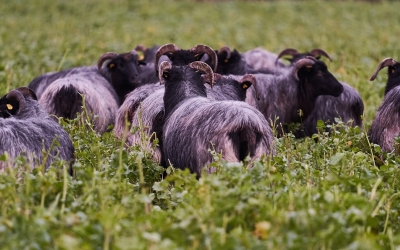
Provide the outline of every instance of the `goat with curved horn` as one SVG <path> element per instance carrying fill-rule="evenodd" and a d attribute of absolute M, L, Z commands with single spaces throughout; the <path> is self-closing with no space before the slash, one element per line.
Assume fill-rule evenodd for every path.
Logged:
<path fill-rule="evenodd" d="M 294 67 L 292 73 L 293 77 L 298 81 L 299 81 L 298 72 L 301 68 L 314 65 L 317 60 L 314 57 L 308 56 L 305 58 L 301 59 L 295 63 L 293 67 Z"/>
<path fill-rule="evenodd" d="M 216 71 L 218 65 L 217 60 L 217 55 L 215 51 L 208 46 L 206 45 L 199 44 L 192 48 L 191 51 L 197 54 L 197 55 L 205 53 L 210 57 L 211 61 L 211 68 L 212 66 L 213 71 Z M 198 57 L 197 60 L 198 60 L 202 59 Z"/>
<path fill-rule="evenodd" d="M 106 53 L 100 57 L 97 64 L 98 68 L 98 70 L 101 70 L 103 64 L 106 60 L 110 60 L 115 59 L 118 55 L 117 53 L 113 52 L 108 52 Z"/>
<path fill-rule="evenodd" d="M 162 46 L 157 50 L 155 60 L 155 69 L 157 73 L 158 71 L 158 66 L 159 60 L 161 56 L 166 54 L 167 53 L 173 53 L 180 50 L 180 48 L 174 44 L 166 44 Z"/>
<path fill-rule="evenodd" d="M 390 66 L 394 66 L 397 62 L 393 59 L 389 57 L 390 58 L 387 58 L 383 59 L 372 76 L 370 77 L 370 81 L 376 80 L 375 79 L 376 77 L 380 70 L 381 70 L 386 67 Z"/>

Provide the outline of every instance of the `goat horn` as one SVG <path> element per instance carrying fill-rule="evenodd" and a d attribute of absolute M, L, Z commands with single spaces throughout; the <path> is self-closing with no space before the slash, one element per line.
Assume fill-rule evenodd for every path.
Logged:
<path fill-rule="evenodd" d="M 213 71 L 209 65 L 203 62 L 199 61 L 197 61 L 190 63 L 189 66 L 190 67 L 200 71 L 204 71 L 208 76 L 204 78 L 209 80 L 211 87 L 213 87 L 214 83 L 214 75 Z"/>
<path fill-rule="evenodd" d="M 313 49 L 313 50 L 309 52 L 312 56 L 316 58 L 316 57 L 321 56 L 325 56 L 327 58 L 331 61 L 333 61 L 332 59 L 327 52 L 321 49 L 317 48 L 318 49 Z"/>
<path fill-rule="evenodd" d="M 257 87 L 257 82 L 256 77 L 252 74 L 247 74 L 245 75 L 244 75 L 242 79 L 241 78 L 240 83 L 249 82 L 254 86 L 255 91 L 256 95 L 256 99 L 259 100 L 260 100 L 260 99 Z"/>
<path fill-rule="evenodd" d="M 225 52 L 227 55 L 225 59 L 230 59 L 231 53 L 231 51 L 229 47 L 225 46 L 223 47 L 218 51 L 218 55 L 222 54 L 222 52 Z"/>
<path fill-rule="evenodd" d="M 146 46 L 142 45 L 137 45 L 134 49 L 135 51 L 139 51 L 143 53 L 145 53 L 146 49 L 147 50 Z"/>
<path fill-rule="evenodd" d="M 210 46 L 199 44 L 201 45 L 197 45 L 191 49 L 191 51 L 197 54 L 200 53 L 206 53 L 211 59 L 211 66 L 215 72 L 217 68 L 217 55 L 215 51 L 209 47 Z"/>
<path fill-rule="evenodd" d="M 305 58 L 301 59 L 294 64 L 292 74 L 294 78 L 298 81 L 299 81 L 298 74 L 298 70 L 302 68 L 307 66 L 311 66 L 314 65 L 317 60 L 313 57 L 312 56 L 308 56 Z"/>
<path fill-rule="evenodd" d="M 6 98 L 16 100 L 19 104 L 19 108 L 17 114 L 18 114 L 22 111 L 20 110 L 24 110 L 26 106 L 26 101 L 24 96 L 23 93 L 16 89 L 15 89 L 11 91 L 6 95 Z"/>
<path fill-rule="evenodd" d="M 166 44 L 162 46 L 157 50 L 155 60 L 155 67 L 156 73 L 158 70 L 158 64 L 160 57 L 168 52 L 175 52 L 180 50 L 180 48 L 174 44 Z"/>
<path fill-rule="evenodd" d="M 98 70 L 101 70 L 102 67 L 104 62 L 107 60 L 114 59 L 118 56 L 118 54 L 114 52 L 108 52 L 106 53 L 100 57 L 97 64 L 98 68 Z"/>
<path fill-rule="evenodd" d="M 389 57 L 390 58 L 387 58 L 383 59 L 374 73 L 370 78 L 370 81 L 373 81 L 376 77 L 380 70 L 384 68 L 385 67 L 390 66 L 394 66 L 397 62 L 393 59 Z"/>
<path fill-rule="evenodd" d="M 285 49 L 279 53 L 275 61 L 275 65 L 278 65 L 278 62 L 281 57 L 288 55 L 292 56 L 292 57 L 299 54 L 299 53 L 296 49 L 290 48 L 286 48 L 288 49 Z"/>
<path fill-rule="evenodd" d="M 172 65 L 167 61 L 163 61 L 160 65 L 159 67 L 158 74 L 159 80 L 161 85 L 162 83 L 163 85 L 162 81 L 162 77 L 165 70 L 167 70 L 172 69 Z"/>

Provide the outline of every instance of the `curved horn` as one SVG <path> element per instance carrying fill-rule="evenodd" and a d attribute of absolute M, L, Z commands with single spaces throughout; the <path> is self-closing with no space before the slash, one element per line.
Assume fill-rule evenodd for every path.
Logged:
<path fill-rule="evenodd" d="M 318 49 L 313 49 L 313 50 L 309 52 L 312 56 L 316 58 L 316 57 L 321 56 L 325 56 L 327 58 L 331 61 L 333 61 L 332 59 L 327 52 L 321 49 L 317 48 Z"/>
<path fill-rule="evenodd" d="M 299 53 L 296 49 L 290 48 L 286 48 L 288 49 L 285 49 L 279 53 L 275 61 L 275 65 L 278 65 L 278 62 L 280 58 L 287 55 L 294 56 L 299 54 Z"/>
<path fill-rule="evenodd" d="M 114 52 L 108 52 L 106 53 L 99 58 L 97 65 L 99 70 L 101 70 L 102 67 L 104 62 L 107 60 L 114 59 L 118 56 L 118 54 Z"/>
<path fill-rule="evenodd" d="M 163 61 L 160 65 L 158 72 L 158 76 L 159 78 L 160 84 L 163 84 L 162 79 L 163 74 L 165 70 L 167 70 L 172 69 L 172 65 L 167 61 Z"/>
<path fill-rule="evenodd" d="M 213 71 L 209 65 L 203 62 L 199 61 L 197 61 L 190 63 L 189 66 L 190 67 L 200 71 L 204 71 L 207 75 L 208 76 L 204 78 L 209 79 L 211 87 L 213 87 L 214 83 L 214 75 Z"/>
<path fill-rule="evenodd" d="M 298 81 L 299 81 L 298 75 L 297 74 L 299 69 L 304 68 L 302 67 L 310 66 L 314 65 L 317 60 L 313 57 L 312 56 L 308 56 L 305 58 L 301 59 L 294 64 L 292 72 L 293 77 Z"/>
<path fill-rule="evenodd" d="M 159 69 L 158 64 L 160 57 L 168 52 L 175 52 L 180 50 L 180 48 L 174 44 L 166 44 L 162 46 L 157 50 L 155 60 L 155 67 L 156 73 Z"/>
<path fill-rule="evenodd" d="M 374 73 L 370 78 L 370 81 L 373 81 L 376 77 L 380 70 L 384 68 L 385 67 L 390 66 L 394 66 L 397 62 L 393 59 L 389 57 L 390 58 L 387 58 L 383 59 Z"/>
<path fill-rule="evenodd" d="M 22 111 L 20 110 L 24 110 L 26 106 L 26 101 L 24 96 L 23 93 L 16 89 L 15 89 L 11 91 L 6 95 L 6 98 L 11 99 L 12 99 L 16 100 L 19 104 L 19 108 L 17 114 L 18 114 Z"/>
<path fill-rule="evenodd" d="M 191 49 L 191 51 L 197 54 L 200 53 L 206 53 L 211 59 L 211 66 L 214 71 L 216 71 L 218 65 L 217 64 L 217 55 L 215 51 L 208 46 L 207 45 L 203 45 L 199 44 L 201 45 L 197 45 Z"/>
<path fill-rule="evenodd" d="M 222 54 L 222 52 L 225 52 L 227 55 L 225 59 L 230 59 L 231 53 L 231 51 L 229 47 L 225 46 L 223 47 L 218 51 L 218 55 Z"/>
<path fill-rule="evenodd" d="M 251 83 L 254 87 L 256 95 L 256 99 L 259 100 L 260 100 L 260 99 L 257 87 L 257 81 L 255 76 L 251 74 L 246 74 L 248 75 L 244 75 L 242 79 L 241 78 L 240 83 L 248 82 L 252 82 Z"/>
<path fill-rule="evenodd" d="M 139 51 L 143 53 L 145 53 L 147 49 L 146 46 L 142 45 L 137 45 L 134 49 L 135 51 Z"/>

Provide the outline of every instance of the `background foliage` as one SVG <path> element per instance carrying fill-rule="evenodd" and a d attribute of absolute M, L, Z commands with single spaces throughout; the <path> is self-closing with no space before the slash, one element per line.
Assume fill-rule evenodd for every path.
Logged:
<path fill-rule="evenodd" d="M 288 47 L 304 51 L 319 47 L 325 49 L 335 60 L 328 63 L 329 70 L 339 79 L 355 87 L 362 95 L 365 105 L 364 128 L 347 128 L 344 123 L 334 127 L 335 132 L 330 136 L 322 133 L 303 140 L 295 140 L 290 134 L 276 140 L 277 154 L 273 159 L 262 158 L 251 169 L 245 164 L 225 163 L 214 151 L 216 172 L 197 180 L 186 171 L 173 171 L 167 179 L 161 180 L 162 169 L 151 161 L 149 155 L 138 146 L 127 149 L 109 133 L 99 136 L 86 126 L 79 126 L 80 118 L 68 123 L 61 121 L 73 139 L 76 150 L 75 176 L 71 179 L 61 167 L 45 172 L 39 168 L 30 173 L 21 158 L 20 168 L 0 174 L 0 245 L 2 249 L 261 249 L 273 249 L 392 249 L 400 247 L 399 196 L 399 158 L 389 153 L 383 161 L 379 160 L 380 148 L 367 142 L 365 134 L 383 97 L 386 75 L 382 72 L 374 82 L 367 81 L 382 59 L 388 57 L 400 60 L 399 36 L 400 32 L 400 3 L 383 1 L 375 3 L 347 1 L 339 2 L 311 1 L 229 2 L 89 0 L 51 1 L 40 0 L 24 1 L 20 0 L 2 1 L 0 33 L 0 91 L 4 94 L 15 87 L 26 86 L 35 77 L 43 73 L 78 66 L 95 64 L 100 56 L 107 51 L 126 52 L 141 44 L 147 45 L 173 43 L 183 48 L 190 48 L 197 44 L 206 44 L 216 49 L 226 45 L 243 52 L 259 46 L 276 53 Z"/>

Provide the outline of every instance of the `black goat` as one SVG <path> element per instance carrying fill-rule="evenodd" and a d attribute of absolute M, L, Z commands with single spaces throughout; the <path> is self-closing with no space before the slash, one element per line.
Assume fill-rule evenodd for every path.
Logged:
<path fill-rule="evenodd" d="M 283 132 L 289 132 L 287 125 L 291 123 L 300 123 L 309 116 L 314 109 L 316 104 L 317 97 L 321 95 L 326 95 L 339 96 L 343 91 L 343 87 L 331 73 L 329 72 L 325 63 L 317 60 L 313 57 L 309 56 L 298 61 L 289 69 L 279 74 L 255 74 L 257 81 L 257 86 L 260 97 L 259 101 L 254 98 L 255 95 L 253 87 L 249 89 L 246 102 L 254 106 L 264 114 L 267 119 L 273 120 L 279 118 L 277 125 L 283 125 L 283 131 L 281 127 L 278 128 L 278 136 L 281 136 Z M 301 114 L 298 113 L 301 109 Z"/>
<path fill-rule="evenodd" d="M 343 86 L 343 93 L 339 96 L 322 95 L 317 98 L 315 108 L 308 117 L 303 120 L 301 129 L 295 132 L 297 137 L 310 136 L 318 132 L 316 126 L 318 120 L 321 120 L 327 123 L 336 123 L 335 118 L 339 118 L 348 125 L 362 127 L 362 118 L 364 110 L 364 105 L 361 97 L 357 90 L 356 90 L 348 84 L 344 82 L 340 82 Z M 321 49 L 314 49 L 309 52 L 303 53 L 298 52 L 296 49 L 288 48 L 279 53 L 277 60 L 285 56 L 291 56 L 287 58 L 290 62 L 291 66 L 285 66 L 288 70 L 293 64 L 299 60 L 308 56 L 312 56 L 318 60 L 322 55 L 332 61 L 332 59 L 327 52 Z"/>

